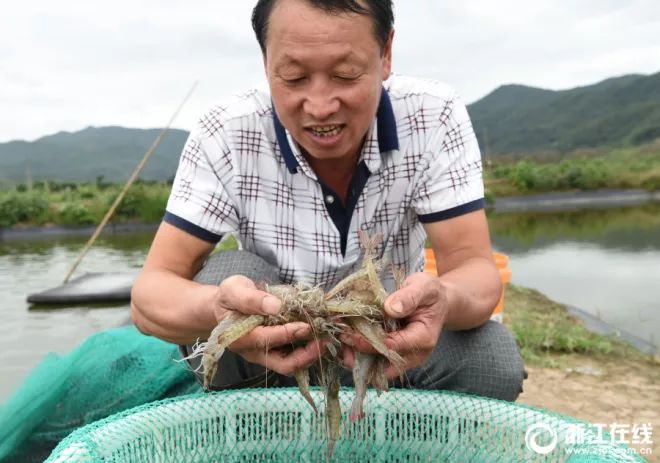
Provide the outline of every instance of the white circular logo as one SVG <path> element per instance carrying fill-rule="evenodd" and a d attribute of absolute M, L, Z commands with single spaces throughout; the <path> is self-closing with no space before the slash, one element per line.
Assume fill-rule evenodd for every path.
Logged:
<path fill-rule="evenodd" d="M 528 427 L 525 437 L 525 442 L 528 449 L 538 454 L 545 455 L 553 451 L 557 445 L 558 439 L 556 431 L 546 423 L 537 423 Z M 539 437 L 550 436 L 550 441 L 548 444 L 544 445 L 539 444 Z M 541 439 L 541 442 L 544 442 L 548 439 Z"/>

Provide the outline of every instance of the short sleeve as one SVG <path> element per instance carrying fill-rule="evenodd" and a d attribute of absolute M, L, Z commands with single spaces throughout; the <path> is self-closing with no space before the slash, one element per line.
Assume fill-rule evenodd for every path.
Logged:
<path fill-rule="evenodd" d="M 235 232 L 238 228 L 238 213 L 232 192 L 234 188 L 234 176 L 231 153 L 223 131 L 218 129 L 211 137 L 202 132 L 190 135 L 182 152 L 166 209 L 164 221 L 207 242 L 217 243 L 224 234 Z"/>
<path fill-rule="evenodd" d="M 425 157 L 428 163 L 413 199 L 413 206 L 421 223 L 427 223 L 448 219 L 481 209 L 485 207 L 481 156 L 478 144 L 466 107 L 459 97 L 454 94 L 450 99 L 442 101 L 444 108 L 438 108 L 440 124 L 430 133 L 427 140 Z"/>

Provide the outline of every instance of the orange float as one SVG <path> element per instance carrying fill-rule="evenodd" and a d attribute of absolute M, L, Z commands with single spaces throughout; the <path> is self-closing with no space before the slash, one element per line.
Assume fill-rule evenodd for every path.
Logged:
<path fill-rule="evenodd" d="M 499 271 L 502 283 L 505 287 L 511 280 L 512 272 L 508 265 L 509 259 L 507 255 L 497 252 L 493 252 L 493 258 Z M 425 264 L 424 271 L 430 273 L 438 275 L 437 274 L 436 260 L 432 248 L 425 248 Z M 504 304 L 504 291 L 503 291 L 499 301 L 492 313 L 491 318 L 492 319 L 502 323 L 503 318 Z"/>

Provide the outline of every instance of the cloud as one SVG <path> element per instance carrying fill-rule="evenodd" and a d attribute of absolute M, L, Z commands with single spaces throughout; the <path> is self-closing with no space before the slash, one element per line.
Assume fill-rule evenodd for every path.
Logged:
<path fill-rule="evenodd" d="M 630 1 L 625 8 L 617 1 L 589 0 L 566 2 L 507 0 L 498 1 L 474 0 L 463 2 L 438 2 L 428 0 L 411 3 L 425 3 L 427 14 L 422 15 L 412 9 L 402 9 L 399 15 L 399 62 L 417 74 L 429 74 L 458 86 L 468 101 L 473 101 L 501 84 L 518 83 L 556 89 L 588 84 L 612 76 L 635 72 L 650 73 L 660 71 L 660 63 L 652 58 L 660 42 L 657 35 L 660 24 L 660 4 L 649 1 Z"/>
<path fill-rule="evenodd" d="M 261 57 L 249 23 L 253 3 L 224 0 L 197 0 L 191 3 L 172 0 L 116 0 L 112 2 L 23 0 L 5 11 L 0 36 L 0 140 L 30 139 L 61 130 L 77 130 L 89 125 L 162 126 L 195 79 L 201 84 L 175 125 L 188 128 L 209 104 L 263 80 Z M 654 0 L 578 0 L 570 2 L 507 0 L 466 0 L 462 2 L 439 2 L 435 0 L 396 0 L 395 71 L 440 79 L 454 85 L 469 103 L 503 84 L 513 82 L 556 89 L 588 84 L 617 74 L 658 72 L 660 51 L 660 3 Z"/>

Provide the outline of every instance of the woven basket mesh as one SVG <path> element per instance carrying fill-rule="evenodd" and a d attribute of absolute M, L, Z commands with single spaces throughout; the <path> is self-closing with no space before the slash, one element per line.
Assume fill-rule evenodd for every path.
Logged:
<path fill-rule="evenodd" d="M 367 395 L 364 420 L 350 424 L 347 415 L 354 393 L 348 388 L 340 393 L 342 408 L 342 435 L 335 448 L 332 461 L 415 462 L 562 462 L 623 462 L 644 461 L 625 446 L 609 443 L 609 435 L 601 436 L 595 427 L 566 417 L 520 405 L 455 393 L 394 390 L 378 396 L 370 391 Z M 162 401 L 132 409 L 80 429 L 61 442 L 48 459 L 48 463 L 101 461 L 108 462 L 329 462 L 324 414 L 315 415 L 296 389 L 255 389 L 188 396 Z M 556 432 L 558 446 L 544 456 L 529 449 L 525 439 L 528 427 L 541 422 Z M 577 424 L 584 426 L 585 433 L 580 445 L 566 445 L 568 433 Z M 320 391 L 316 389 L 311 392 L 318 405 L 324 403 Z M 545 442 L 539 437 L 538 444 L 547 445 L 552 436 L 548 435 Z"/>

